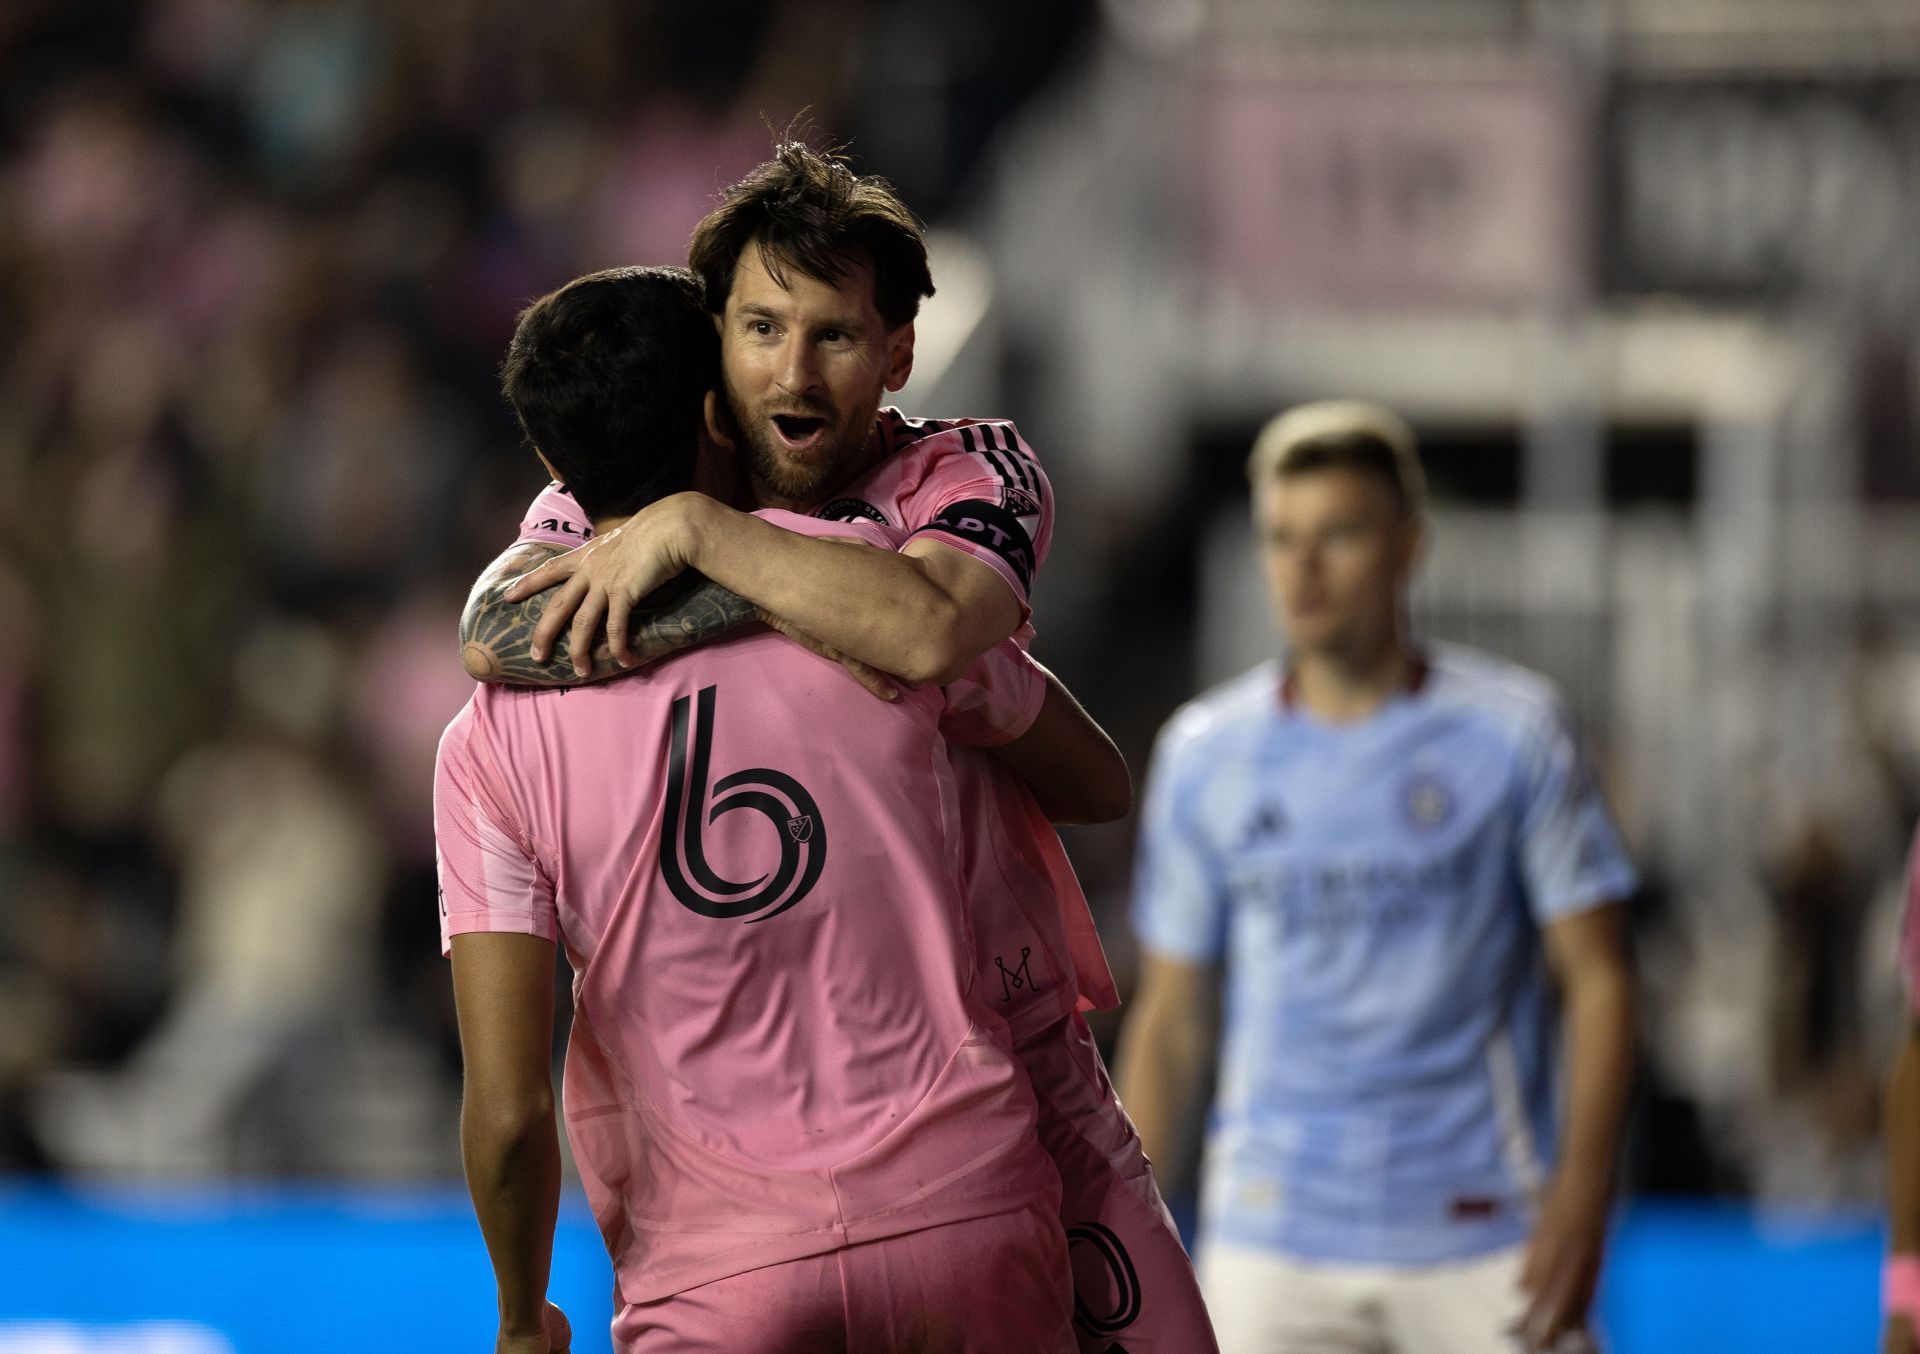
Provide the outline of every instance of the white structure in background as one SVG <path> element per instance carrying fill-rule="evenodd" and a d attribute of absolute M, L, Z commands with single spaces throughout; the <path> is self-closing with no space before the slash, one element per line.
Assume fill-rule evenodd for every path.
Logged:
<path fill-rule="evenodd" d="M 1810 1172 L 1794 1125 L 1751 1116 L 1770 1096 L 1768 980 L 1778 961 L 1762 875 L 1801 831 L 1831 831 L 1848 859 L 1891 866 L 1904 836 L 1874 754 L 1892 754 L 1920 783 L 1920 709 L 1866 693 L 1920 661 L 1920 526 L 1911 514 L 1864 504 L 1859 358 L 1870 335 L 1905 347 L 1909 401 L 1920 393 L 1920 172 L 1920 12 L 1908 1 L 1617 0 L 1613 5 L 1514 0 L 1185 0 L 1173 5 L 1107 0 L 1108 29 L 1077 77 L 1044 95 L 1005 144 L 977 231 L 997 272 L 981 342 L 1042 357 L 1023 416 L 1074 516 L 1050 567 L 1050 596 L 1087 595 L 1099 561 L 1182 485 L 1195 429 L 1257 422 L 1287 403 L 1337 394 L 1381 401 L 1428 429 L 1506 427 L 1522 449 L 1520 503 L 1510 512 L 1443 512 L 1418 608 L 1429 631 L 1507 652 L 1560 681 L 1597 745 L 1639 853 L 1673 888 L 1690 959 L 1684 974 L 1650 973 L 1670 1028 L 1656 1041 L 1722 1141 L 1743 1141 L 1760 1190 L 1858 1191 L 1873 1169 L 1865 1144 Z M 1265 656 L 1273 644 L 1241 510 L 1206 525 L 1197 687 Z M 1699 452 L 1694 510 L 1609 513 L 1603 480 L 1609 429 L 1689 429 Z M 1087 639 L 1096 619 L 1046 610 L 1045 625 Z M 1002 407 L 1002 390 L 969 385 L 956 407 Z M 1871 612 L 1888 631 L 1869 656 L 1861 615 Z"/>

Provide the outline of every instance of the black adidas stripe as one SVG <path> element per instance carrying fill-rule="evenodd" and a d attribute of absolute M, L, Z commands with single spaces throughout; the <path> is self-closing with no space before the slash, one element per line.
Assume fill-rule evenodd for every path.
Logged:
<path fill-rule="evenodd" d="M 1020 487 L 1020 481 L 1013 472 L 1007 460 L 1003 459 L 987 434 L 986 425 L 969 425 L 961 429 L 963 444 L 968 453 L 983 456 L 1006 487 Z M 976 446 L 973 434 L 976 426 L 981 430 L 980 444 Z"/>
<path fill-rule="evenodd" d="M 1019 477 L 1018 485 L 1036 497 L 1040 497 L 1040 490 L 1030 455 L 1021 449 L 1016 433 L 1010 423 L 980 424 L 983 440 L 991 440 L 991 429 L 1003 429 L 1004 449 L 1007 459 L 1015 468 Z"/>

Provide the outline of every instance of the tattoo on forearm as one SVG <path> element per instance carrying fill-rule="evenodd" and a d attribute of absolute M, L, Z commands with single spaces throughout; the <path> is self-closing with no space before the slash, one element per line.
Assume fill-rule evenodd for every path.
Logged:
<path fill-rule="evenodd" d="M 462 659 L 469 674 L 481 681 L 535 687 L 573 686 L 602 680 L 627 672 L 614 661 L 603 636 L 595 643 L 591 674 L 584 679 L 573 672 L 569 631 L 559 633 L 547 663 L 533 661 L 530 650 L 533 632 L 545 610 L 549 594 L 543 592 L 518 603 L 506 603 L 503 594 L 512 581 L 562 550 L 558 547 L 529 545 L 502 557 L 479 579 L 461 620 Z M 642 666 L 707 641 L 757 619 L 755 606 L 699 574 L 689 571 L 658 589 L 635 608 L 631 623 L 631 645 Z"/>

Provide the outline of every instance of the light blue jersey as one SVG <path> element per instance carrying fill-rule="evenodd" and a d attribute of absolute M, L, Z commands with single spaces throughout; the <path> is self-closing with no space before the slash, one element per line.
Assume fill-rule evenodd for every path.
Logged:
<path fill-rule="evenodd" d="M 1360 723 L 1327 725 L 1284 700 L 1278 666 L 1269 663 L 1190 702 L 1162 731 L 1149 779 L 1133 921 L 1143 946 L 1168 958 L 1225 965 L 1223 1046 L 1201 1195 L 1201 1237 L 1275 1248 L 1297 1258 L 1407 1264 L 1465 1259 L 1524 1238 L 1555 1144 L 1555 1023 L 1538 931 L 1546 923 L 1630 895 L 1636 875 L 1551 686 L 1529 671 L 1468 650 L 1438 646 L 1420 683 Z"/>

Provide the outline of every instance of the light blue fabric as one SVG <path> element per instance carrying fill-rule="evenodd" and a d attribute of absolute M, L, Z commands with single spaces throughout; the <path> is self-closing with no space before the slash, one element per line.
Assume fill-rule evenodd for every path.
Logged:
<path fill-rule="evenodd" d="M 1143 947 L 1168 957 L 1224 965 L 1223 1043 L 1202 1188 L 1200 1233 L 1312 1259 L 1411 1264 L 1457 1260 L 1515 1243 L 1529 1230 L 1531 1198 L 1551 1167 L 1557 1036 L 1539 936 L 1542 925 L 1631 894 L 1636 875 L 1551 686 L 1528 671 L 1467 649 L 1435 647 L 1424 682 L 1357 724 L 1329 725 L 1281 701 L 1279 667 L 1267 664 L 1190 702 L 1163 729 L 1150 773 L 1136 881 L 1134 924 Z"/>

